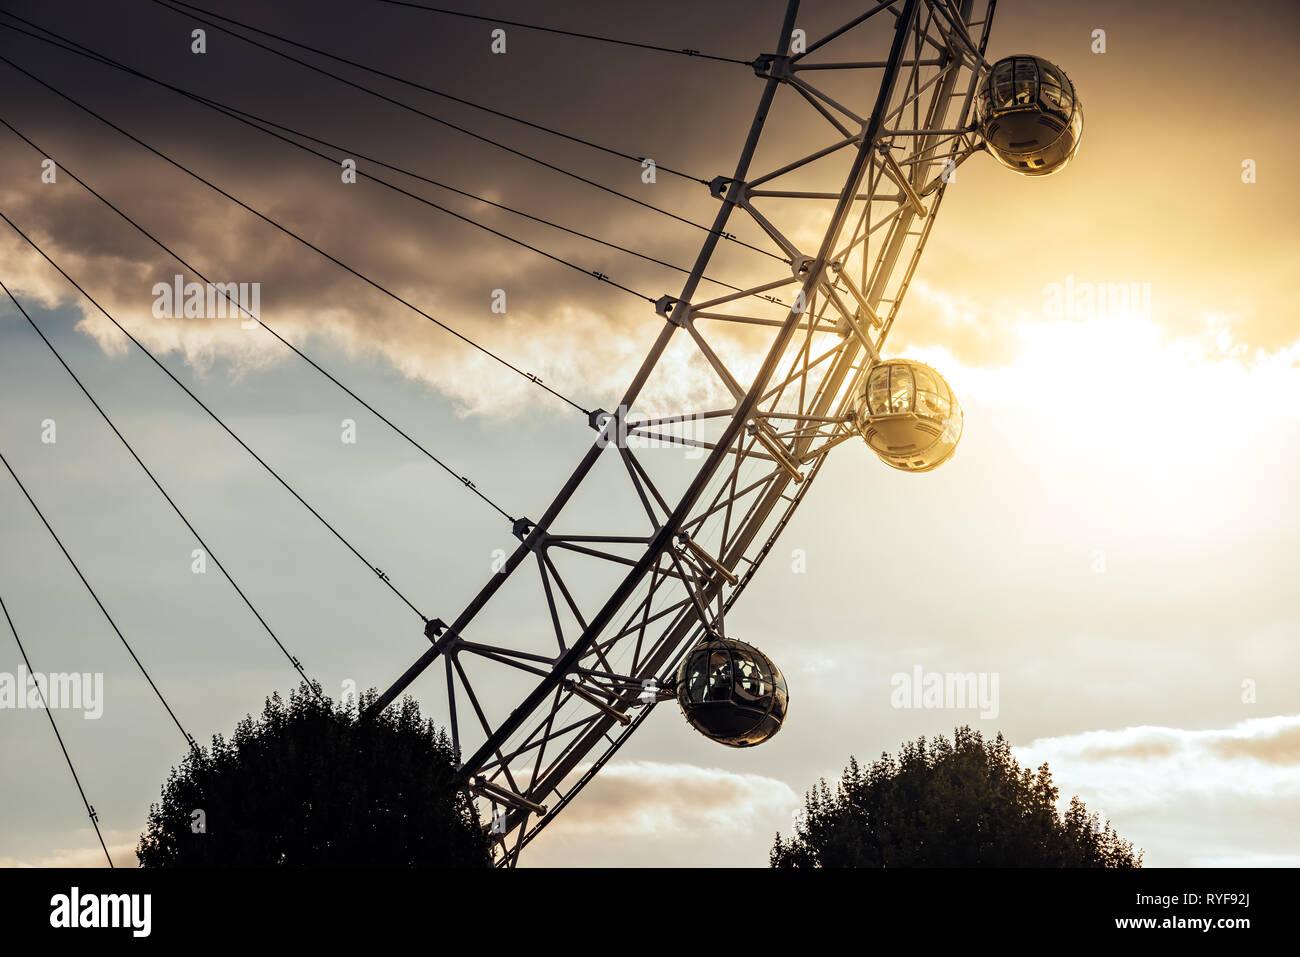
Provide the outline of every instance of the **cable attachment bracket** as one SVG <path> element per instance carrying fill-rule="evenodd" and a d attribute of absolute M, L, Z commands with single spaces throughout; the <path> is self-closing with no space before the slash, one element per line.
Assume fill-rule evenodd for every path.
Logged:
<path fill-rule="evenodd" d="M 655 302 L 655 311 L 668 321 L 681 328 L 685 327 L 690 319 L 690 303 L 684 303 L 688 307 L 679 314 L 677 308 L 681 303 L 679 299 L 665 294 Z"/>
<path fill-rule="evenodd" d="M 689 554 L 702 569 L 708 574 L 717 574 L 729 585 L 733 587 L 737 585 L 739 581 L 738 577 L 720 561 L 714 557 L 685 532 L 678 532 L 677 540 L 683 551 Z"/>
<path fill-rule="evenodd" d="M 425 636 L 440 655 L 448 654 L 454 647 L 460 643 L 460 638 L 456 633 L 448 630 L 449 626 L 444 621 L 435 618 L 427 623 L 424 630 Z"/>
<path fill-rule="evenodd" d="M 535 553 L 541 553 L 549 538 L 548 533 L 526 517 L 522 517 L 514 521 L 512 532 L 524 546 Z"/>
<path fill-rule="evenodd" d="M 774 54 L 761 54 L 753 60 L 750 64 L 758 77 L 766 79 L 775 78 L 787 82 L 793 74 L 790 58 L 784 55 Z"/>

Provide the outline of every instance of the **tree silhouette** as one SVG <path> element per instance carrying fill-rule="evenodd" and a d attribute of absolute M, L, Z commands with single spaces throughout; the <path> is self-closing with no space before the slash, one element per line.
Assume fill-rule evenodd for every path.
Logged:
<path fill-rule="evenodd" d="M 804 816 L 787 842 L 778 833 L 769 858 L 772 867 L 1085 867 L 1140 868 L 1141 852 L 1134 854 L 1133 847 L 1075 797 L 1062 816 L 1056 810 L 1058 793 L 1045 762 L 1036 773 L 1019 767 L 1003 734 L 988 742 L 969 726 L 956 729 L 951 743 L 942 735 L 928 744 L 924 737 L 904 744 L 897 758 L 885 754 L 865 770 L 853 757 L 833 792 L 824 779 L 805 798 Z"/>
<path fill-rule="evenodd" d="M 421 717 L 418 706 L 410 697 L 379 715 L 361 721 L 358 714 L 375 695 L 371 690 L 356 704 L 338 704 L 317 697 L 305 683 L 284 702 L 277 693 L 268 699 L 260 717 L 241 720 L 229 741 L 216 734 L 210 748 L 193 751 L 167 778 L 160 803 L 153 805 L 136 853 L 141 867 L 196 866 L 382 866 L 481 867 L 490 866 L 490 840 L 469 797 L 454 786 L 455 758 L 446 734 Z"/>

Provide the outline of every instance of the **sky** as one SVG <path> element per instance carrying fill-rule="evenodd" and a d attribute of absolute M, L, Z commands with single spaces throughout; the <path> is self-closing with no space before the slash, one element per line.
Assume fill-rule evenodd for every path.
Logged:
<path fill-rule="evenodd" d="M 1300 317 L 1290 279 L 1299 249 L 1291 128 L 1278 120 L 1275 91 L 1295 82 L 1293 4 L 1155 6 L 1002 0 L 993 19 L 989 58 L 1031 51 L 1062 65 L 1080 93 L 1086 121 L 1079 156 L 1059 175 L 1029 181 L 975 155 L 952 182 L 887 350 L 940 368 L 961 400 L 966 426 L 955 458 L 930 474 L 897 473 L 855 440 L 836 449 L 727 626 L 777 661 L 791 685 L 791 716 L 761 748 L 731 751 L 702 738 L 665 704 L 526 852 L 524 866 L 764 866 L 774 833 L 789 833 L 803 793 L 847 764 L 965 724 L 1010 738 L 1023 765 L 1049 763 L 1064 800 L 1076 794 L 1158 865 L 1300 865 L 1300 708 L 1295 490 L 1300 469 Z M 214 280 L 261 282 L 263 316 L 306 353 L 515 514 L 538 515 L 592 441 L 583 416 L 2 63 L 6 95 L 0 115 L 42 151 L 0 128 L 0 207 L 429 615 L 451 620 L 515 543 L 505 521 L 264 332 L 227 320 L 155 318 L 151 288 L 178 268 L 65 173 L 76 173 Z M 342 184 L 338 169 L 162 89 L 0 29 L 0 53 L 583 405 L 611 408 L 662 326 L 647 302 L 372 183 Z M 388 685 L 427 645 L 418 618 L 9 228 L 0 222 L 0 274 L 293 652 L 329 692 Z M 0 447 L 189 731 L 206 742 L 297 678 L 220 574 L 192 574 L 193 539 L 8 300 L 0 304 Z M 490 53 L 490 25 L 386 4 L 213 3 L 210 10 L 706 179 L 732 169 L 762 85 L 748 67 L 507 28 L 507 54 Z M 489 199 L 679 265 L 692 263 L 703 234 L 209 29 L 206 54 L 191 53 L 192 19 L 150 0 L 117 4 L 9 2 L 4 8 L 154 76 Z M 28 503 L 5 473 L 0 479 L 0 591 L 37 671 L 104 673 L 103 717 L 54 713 L 117 864 L 128 864 L 148 809 L 185 744 Z M 103 863 L 44 714 L 0 708 L 0 864 Z M 490 10 L 501 17 L 749 60 L 773 44 L 783 3 L 529 4 L 499 1 Z M 717 208 L 704 186 L 662 172 L 651 186 L 633 163 L 389 82 L 389 95 L 699 223 Z M 433 201 L 654 297 L 680 289 L 680 272 L 416 183 Z M 997 708 L 895 707 L 897 674 L 996 675 Z M 682 360 L 649 398 L 663 405 L 710 398 L 698 367 Z M 847 19 L 862 5 L 808 0 L 797 21 L 813 37 Z M 753 255 L 724 243 L 709 273 L 736 282 L 754 274 Z M 441 682 L 432 673 L 410 688 L 429 714 L 442 715 Z M 18 646 L 0 634 L 0 673 L 19 673 Z M 773 117 L 777 145 L 805 133 Z M 42 183 L 42 158 L 58 161 L 56 182 Z M 357 422 L 357 443 L 340 442 L 342 420 Z"/>

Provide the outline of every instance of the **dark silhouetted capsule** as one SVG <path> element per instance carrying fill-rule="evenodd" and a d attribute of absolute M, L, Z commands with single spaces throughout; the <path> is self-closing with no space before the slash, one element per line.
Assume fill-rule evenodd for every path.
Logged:
<path fill-rule="evenodd" d="M 711 740 L 733 747 L 749 747 L 766 741 L 780 730 L 788 709 L 788 692 L 784 678 L 773 662 L 757 649 L 740 641 L 717 638 L 699 644 L 688 653 L 679 670 L 677 692 L 678 702 L 688 722 Z"/>

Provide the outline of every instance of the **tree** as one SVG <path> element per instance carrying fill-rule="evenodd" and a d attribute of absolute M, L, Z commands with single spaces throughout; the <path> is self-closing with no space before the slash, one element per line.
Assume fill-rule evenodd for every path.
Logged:
<path fill-rule="evenodd" d="M 956 729 L 951 743 L 941 735 L 929 744 L 924 737 L 904 744 L 897 759 L 887 754 L 865 769 L 853 757 L 833 792 L 824 779 L 805 798 L 804 816 L 787 842 L 778 833 L 769 858 L 772 867 L 1085 867 L 1140 868 L 1141 852 L 1134 854 L 1133 847 L 1074 796 L 1063 816 L 1056 811 L 1058 793 L 1046 762 L 1035 772 L 1019 767 L 1003 734 L 988 742 L 968 726 Z"/>
<path fill-rule="evenodd" d="M 246 715 L 228 741 L 217 734 L 208 749 L 196 749 L 167 777 L 160 804 L 153 805 L 136 853 L 141 867 L 196 866 L 388 866 L 485 867 L 491 864 L 490 840 L 469 797 L 454 784 L 455 758 L 446 734 L 421 717 L 418 706 L 410 697 L 376 717 L 358 717 L 375 694 L 371 690 L 355 705 L 336 704 L 315 694 L 305 683 L 284 702 L 277 693 L 268 699 L 258 720 Z"/>

